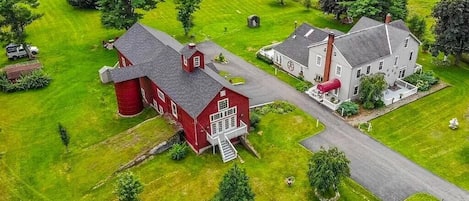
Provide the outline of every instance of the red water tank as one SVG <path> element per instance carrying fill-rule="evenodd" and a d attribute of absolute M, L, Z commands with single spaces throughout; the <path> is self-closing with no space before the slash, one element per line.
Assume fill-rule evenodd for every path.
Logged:
<path fill-rule="evenodd" d="M 116 94 L 119 113 L 122 116 L 131 116 L 139 114 L 143 109 L 143 104 L 140 90 L 139 79 L 134 79 L 126 81 L 123 82 L 115 83 L 115 90 Z"/>

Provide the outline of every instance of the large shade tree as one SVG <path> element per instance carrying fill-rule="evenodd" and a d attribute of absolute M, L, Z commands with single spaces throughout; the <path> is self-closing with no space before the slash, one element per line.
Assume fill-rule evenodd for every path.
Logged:
<path fill-rule="evenodd" d="M 386 89 L 387 85 L 387 83 L 385 79 L 385 75 L 382 73 L 375 73 L 377 74 L 367 75 L 369 76 L 364 76 L 360 79 L 359 92 L 359 98 L 362 103 L 363 103 L 363 107 L 367 109 L 372 109 L 379 105 L 383 103 L 382 102 L 381 98 L 383 97 L 383 93 L 382 92 Z"/>
<path fill-rule="evenodd" d="M 347 9 L 347 8 L 354 0 L 319 0 L 318 2 L 319 6 L 322 11 L 327 13 L 331 13 L 335 15 L 336 20 L 340 20 L 340 16 L 345 13 L 346 13 Z"/>
<path fill-rule="evenodd" d="M 39 19 L 43 15 L 34 12 L 31 10 L 37 8 L 39 4 L 38 0 L 0 0 L 0 40 L 4 43 L 12 43 L 23 44 L 24 47 L 26 47 L 26 26 L 30 24 L 35 20 Z M 24 48 L 28 54 L 31 59 L 32 56 L 28 48 Z"/>
<path fill-rule="evenodd" d="M 405 20 L 407 16 L 407 0 L 357 0 L 352 2 L 344 2 L 343 5 L 347 7 L 347 11 L 352 17 L 357 18 L 364 16 L 374 19 L 378 21 L 383 21 L 388 13 L 395 19 L 400 19 Z"/>
<path fill-rule="evenodd" d="M 240 168 L 235 164 L 223 177 L 223 178 L 219 185 L 219 192 L 215 196 L 213 200 L 216 201 L 240 201 L 238 200 L 247 201 L 254 201 L 255 194 L 253 193 L 249 184 L 249 178 L 246 174 L 245 170 Z"/>
<path fill-rule="evenodd" d="M 192 28 L 194 24 L 193 23 L 193 13 L 200 8 L 199 5 L 201 1 L 202 0 L 177 0 L 175 1 L 176 5 L 176 10 L 178 11 L 177 15 L 177 19 L 181 22 L 184 30 L 185 35 L 187 36 L 189 32 Z"/>
<path fill-rule="evenodd" d="M 441 52 L 447 55 L 451 54 L 455 56 L 455 62 L 458 64 L 463 53 L 469 52 L 469 0 L 443 0 L 437 3 L 433 9 L 432 15 L 436 20 L 436 24 L 433 30 L 436 40 L 432 49 L 434 57 Z"/>
<path fill-rule="evenodd" d="M 331 148 L 327 150 L 321 147 L 319 151 L 314 153 L 308 164 L 308 176 L 310 183 L 313 188 L 318 196 L 323 196 L 327 194 L 332 191 L 338 196 L 340 196 L 338 189 L 341 180 L 345 178 L 350 176 L 350 170 L 349 165 L 350 161 L 345 156 L 344 152 L 340 151 L 335 147 Z"/>
<path fill-rule="evenodd" d="M 157 3 L 161 0 L 98 0 L 98 8 L 102 11 L 101 20 L 102 23 L 105 28 L 124 29 L 128 29 L 135 23 L 140 19 L 144 17 L 142 13 L 137 13 L 135 9 L 141 9 L 147 11 L 156 8 Z"/>

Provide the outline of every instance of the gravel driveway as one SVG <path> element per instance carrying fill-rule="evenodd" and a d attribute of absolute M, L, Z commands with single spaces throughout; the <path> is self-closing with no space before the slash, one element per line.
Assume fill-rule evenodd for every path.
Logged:
<path fill-rule="evenodd" d="M 469 193 L 433 174 L 354 128 L 333 114 L 330 110 L 315 102 L 305 94 L 301 93 L 274 77 L 266 73 L 210 41 L 198 44 L 199 49 L 206 54 L 207 62 L 222 52 L 229 61 L 229 64 L 216 64 L 218 69 L 228 71 L 233 75 L 245 77 L 246 85 L 235 86 L 239 91 L 250 97 L 251 106 L 275 100 L 286 100 L 296 105 L 325 124 L 326 128 L 323 132 L 301 142 L 303 146 L 313 151 L 317 150 L 322 146 L 335 146 L 344 151 L 351 162 L 351 174 L 352 178 L 383 200 L 388 201 L 400 201 L 417 192 L 427 192 L 441 199 L 455 201 L 469 201 Z"/>

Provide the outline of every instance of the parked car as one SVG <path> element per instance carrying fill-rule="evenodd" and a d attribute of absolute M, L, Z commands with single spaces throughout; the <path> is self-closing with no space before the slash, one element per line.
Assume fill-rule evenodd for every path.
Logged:
<path fill-rule="evenodd" d="M 12 60 L 16 60 L 16 59 L 28 56 L 26 51 L 21 43 L 20 45 L 11 43 L 10 44 L 6 46 L 6 54 L 8 58 L 8 59 Z M 35 46 L 31 46 L 29 45 L 26 47 L 28 47 L 31 53 L 31 54 L 35 55 L 39 53 L 39 49 Z"/>

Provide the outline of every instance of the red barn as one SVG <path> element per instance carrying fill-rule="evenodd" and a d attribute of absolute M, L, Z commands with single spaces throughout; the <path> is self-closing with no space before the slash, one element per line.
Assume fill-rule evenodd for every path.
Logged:
<path fill-rule="evenodd" d="M 232 143 L 237 141 L 238 136 L 247 134 L 249 127 L 249 99 L 233 89 L 232 85 L 219 75 L 213 63 L 207 63 L 203 53 L 198 50 L 195 44 L 191 43 L 186 46 L 182 45 L 172 37 L 162 32 L 140 24 L 136 23 L 121 37 L 113 45 L 117 49 L 119 60 L 119 67 L 110 70 L 110 76 L 115 85 L 119 114 L 123 116 L 131 116 L 138 115 L 143 109 L 144 105 L 149 105 L 161 114 L 169 114 L 173 119 L 181 124 L 184 130 L 186 141 L 195 152 L 199 153 L 211 147 L 218 145 L 224 162 L 237 158 L 237 152 Z"/>

